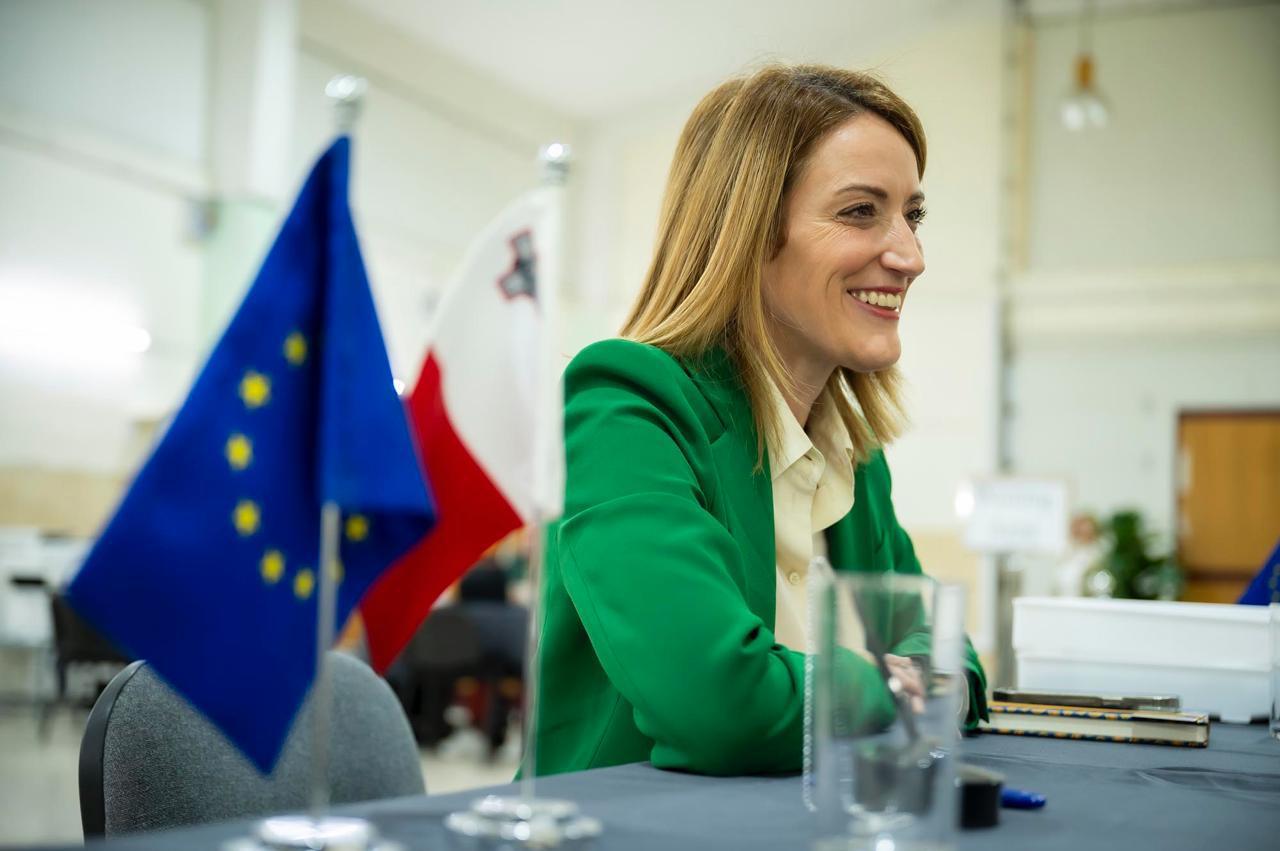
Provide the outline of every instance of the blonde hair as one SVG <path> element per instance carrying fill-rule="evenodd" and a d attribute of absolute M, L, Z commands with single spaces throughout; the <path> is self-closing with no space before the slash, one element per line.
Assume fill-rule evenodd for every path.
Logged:
<path fill-rule="evenodd" d="M 623 337 L 657 346 L 676 357 L 693 358 L 721 345 L 738 369 L 752 409 L 758 444 L 757 468 L 763 462 L 765 435 L 777 436 L 779 428 L 768 381 L 783 389 L 795 384 L 768 333 L 761 284 L 761 269 L 785 244 L 785 199 L 818 142 L 847 119 L 869 112 L 884 118 L 901 133 L 914 151 L 921 177 L 927 156 L 922 124 L 911 108 L 875 76 L 820 65 L 772 66 L 719 85 L 699 102 L 681 133 L 668 179 L 654 256 L 638 297 L 621 331 Z M 850 436 L 859 462 L 900 434 L 904 421 L 896 366 L 874 373 L 859 373 L 843 367 L 833 372 L 817 402 L 834 404 Z"/>

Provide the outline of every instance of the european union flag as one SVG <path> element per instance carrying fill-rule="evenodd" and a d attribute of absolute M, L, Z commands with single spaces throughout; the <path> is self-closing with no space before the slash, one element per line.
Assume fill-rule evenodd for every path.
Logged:
<path fill-rule="evenodd" d="M 1259 572 L 1250 583 L 1237 603 L 1249 605 L 1268 605 L 1273 602 L 1280 602 L 1280 540 L 1276 545 Z"/>
<path fill-rule="evenodd" d="M 342 624 L 375 578 L 429 530 L 436 516 L 386 355 L 347 200 L 350 140 L 341 136 L 314 166 L 256 279 L 176 416 L 67 591 L 72 606 L 120 646 L 149 664 L 214 723 L 265 773 L 272 768 L 315 673 L 321 505 L 333 501 L 342 511 L 336 622 Z"/>

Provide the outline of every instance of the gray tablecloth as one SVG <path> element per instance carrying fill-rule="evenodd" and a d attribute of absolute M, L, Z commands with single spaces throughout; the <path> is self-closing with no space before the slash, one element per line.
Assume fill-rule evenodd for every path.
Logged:
<path fill-rule="evenodd" d="M 1046 794 L 1048 805 L 1037 811 L 1002 810 L 999 827 L 960 833 L 961 849 L 1240 849 L 1280 849 L 1280 743 L 1270 738 L 1265 727 L 1214 725 L 1208 750 L 987 735 L 964 741 L 964 759 L 1003 772 L 1009 785 Z M 807 849 L 811 817 L 802 806 L 799 777 L 712 778 L 659 771 L 642 763 L 546 778 L 538 782 L 539 794 L 576 800 L 585 812 L 605 822 L 605 833 L 596 846 L 603 851 L 636 851 L 640 849 Z M 371 818 L 385 835 L 412 849 L 439 849 L 451 847 L 441 821 L 450 811 L 465 807 L 479 792 L 378 801 L 344 808 L 341 812 Z M 221 841 L 249 830 L 249 824 L 217 825 L 115 840 L 99 845 L 105 851 L 217 848 Z"/>

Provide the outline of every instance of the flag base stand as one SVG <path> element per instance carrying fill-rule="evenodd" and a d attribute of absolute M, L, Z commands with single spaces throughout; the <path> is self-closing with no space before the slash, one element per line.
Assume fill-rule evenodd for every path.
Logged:
<path fill-rule="evenodd" d="M 571 849 L 586 848 L 603 830 L 598 820 L 580 814 L 575 803 L 564 800 L 517 797 L 488 796 L 474 802 L 470 810 L 455 812 L 446 817 L 445 826 L 454 833 L 469 838 L 476 848 L 535 848 L 558 847 Z"/>
<path fill-rule="evenodd" d="M 327 816 L 317 819 L 301 815 L 269 817 L 257 825 L 254 837 L 235 840 L 223 846 L 224 851 L 402 851 L 402 846 L 382 840 L 373 825 L 365 819 Z"/>

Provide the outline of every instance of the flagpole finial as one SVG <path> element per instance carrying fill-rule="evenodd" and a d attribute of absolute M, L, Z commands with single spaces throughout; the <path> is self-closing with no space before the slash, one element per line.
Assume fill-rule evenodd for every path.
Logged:
<path fill-rule="evenodd" d="M 559 142 L 553 142 L 541 147 L 539 154 L 539 160 L 542 165 L 543 172 L 542 177 L 545 185 L 561 185 L 566 184 L 572 156 L 572 151 L 569 145 Z"/>
<path fill-rule="evenodd" d="M 364 78 L 352 75 L 337 75 L 326 84 L 325 93 L 333 102 L 338 133 L 347 133 L 353 129 L 360 112 L 368 85 Z"/>

